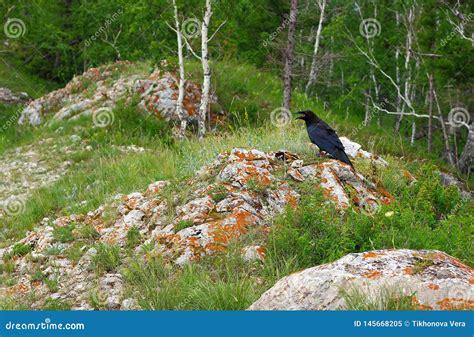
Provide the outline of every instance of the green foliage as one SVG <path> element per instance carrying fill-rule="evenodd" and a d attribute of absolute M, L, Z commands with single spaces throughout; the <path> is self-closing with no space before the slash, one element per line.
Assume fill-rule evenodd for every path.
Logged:
<path fill-rule="evenodd" d="M 349 209 L 342 215 L 330 205 L 325 203 L 325 199 L 315 186 L 308 186 L 297 209 L 288 209 L 286 213 L 275 220 L 268 242 L 267 263 L 271 266 L 270 271 L 275 274 L 275 269 L 289 272 L 333 261 L 351 252 L 361 252 L 374 249 L 404 248 L 417 249 L 435 249 L 444 251 L 465 261 L 469 264 L 474 263 L 474 256 L 471 242 L 464 239 L 472 234 L 473 215 L 469 210 L 472 205 L 472 201 L 462 199 L 456 189 L 444 188 L 430 165 L 420 165 L 416 174 L 418 181 L 415 185 L 405 184 L 391 205 L 384 206 L 381 210 L 372 216 Z M 385 172 L 385 179 L 396 180 L 399 173 L 395 166 L 391 172 Z M 429 261 L 420 261 L 419 269 L 429 265 Z M 394 212 L 393 217 L 385 214 L 390 211 Z"/>
<path fill-rule="evenodd" d="M 45 310 L 71 310 L 71 305 L 68 303 L 60 299 L 51 298 L 47 298 L 42 309 Z"/>
<path fill-rule="evenodd" d="M 55 240 L 62 243 L 66 243 L 74 240 L 75 238 L 73 234 L 73 230 L 75 229 L 75 224 L 70 224 L 63 226 L 54 228 L 53 232 L 53 236 Z"/>
<path fill-rule="evenodd" d="M 346 307 L 341 309 L 348 310 L 414 310 L 417 308 L 414 304 L 414 295 L 407 295 L 400 289 L 383 288 L 374 296 L 369 296 L 360 289 L 356 288 L 351 288 L 353 289 L 340 291 L 345 301 Z"/>
<path fill-rule="evenodd" d="M 89 224 L 86 224 L 76 229 L 78 232 L 78 238 L 81 239 L 91 242 L 92 242 L 100 236 L 98 232 L 96 230 L 93 225 Z"/>
<path fill-rule="evenodd" d="M 115 245 L 111 245 L 100 243 L 95 246 L 97 253 L 93 256 L 92 261 L 92 269 L 96 271 L 99 274 L 106 272 L 111 272 L 116 271 L 121 263 L 121 256 L 120 247 Z"/>
<path fill-rule="evenodd" d="M 142 240 L 142 236 L 139 230 L 136 226 L 132 226 L 127 233 L 127 245 L 129 248 L 133 248 L 137 246 Z"/>
<path fill-rule="evenodd" d="M 257 299 L 263 288 L 255 285 L 255 278 L 249 272 L 248 264 L 243 263 L 241 258 L 226 258 L 218 257 L 210 257 L 207 261 L 197 264 L 187 265 L 181 268 L 164 263 L 161 259 L 155 257 L 148 259 L 147 263 L 142 262 L 138 259 L 134 259 L 124 271 L 125 278 L 130 288 L 129 291 L 134 292 L 141 308 L 149 310 L 242 310 L 246 308 Z"/>
<path fill-rule="evenodd" d="M 52 276 L 48 277 L 50 278 L 44 278 L 43 280 L 46 285 L 51 293 L 56 293 L 59 289 L 59 283 L 58 279 Z"/>
<path fill-rule="evenodd" d="M 183 229 L 193 226 L 194 224 L 193 220 L 182 220 L 178 222 L 175 227 L 174 226 L 176 232 L 177 232 Z"/>
<path fill-rule="evenodd" d="M 72 261 L 73 263 L 77 263 L 83 255 L 85 253 L 87 246 L 80 242 L 75 242 L 67 248 L 64 252 L 64 253 L 68 259 Z"/>
<path fill-rule="evenodd" d="M 21 257 L 25 255 L 26 255 L 32 251 L 32 247 L 29 245 L 20 243 L 16 243 L 13 247 L 11 251 L 3 256 L 3 258 L 4 262 L 8 262 L 10 260 L 14 257 Z"/>

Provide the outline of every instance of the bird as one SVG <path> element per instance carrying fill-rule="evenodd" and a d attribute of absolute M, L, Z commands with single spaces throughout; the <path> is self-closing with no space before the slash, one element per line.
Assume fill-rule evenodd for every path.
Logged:
<path fill-rule="evenodd" d="M 309 138 L 313 144 L 317 145 L 320 150 L 325 152 L 334 158 L 354 168 L 352 163 L 345 152 L 344 147 L 336 133 L 329 125 L 322 120 L 312 111 L 307 110 L 295 113 L 301 116 L 295 118 L 305 121 L 306 126 Z"/>

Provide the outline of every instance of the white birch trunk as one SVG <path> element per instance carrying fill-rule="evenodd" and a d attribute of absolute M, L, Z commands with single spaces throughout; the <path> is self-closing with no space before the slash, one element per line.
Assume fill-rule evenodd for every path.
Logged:
<path fill-rule="evenodd" d="M 178 138 L 184 138 L 187 125 L 187 117 L 184 112 L 183 105 L 184 95 L 185 75 L 183 53 L 183 46 L 181 33 L 179 21 L 178 16 L 178 9 L 176 4 L 176 0 L 173 0 L 174 11 L 175 21 L 175 25 L 177 36 L 178 51 L 179 69 L 178 97 L 176 105 L 176 112 L 179 118 L 180 122 L 180 128 L 178 134 Z"/>
<path fill-rule="evenodd" d="M 318 5 L 320 9 L 320 16 L 315 40 L 313 56 L 312 61 L 309 78 L 305 90 L 307 95 L 311 86 L 316 80 L 318 75 L 317 62 L 317 54 L 319 49 L 322 27 L 324 19 L 324 15 L 326 4 L 326 0 L 319 0 Z"/>
<path fill-rule="evenodd" d="M 211 73 L 209 62 L 208 41 L 209 43 L 208 35 L 208 31 L 210 19 L 212 15 L 211 0 L 206 0 L 206 8 L 205 13 L 202 24 L 201 31 L 201 58 L 203 73 L 203 86 L 200 106 L 199 109 L 198 132 L 199 138 L 203 138 L 206 132 L 206 118 L 208 110 L 210 99 Z"/>

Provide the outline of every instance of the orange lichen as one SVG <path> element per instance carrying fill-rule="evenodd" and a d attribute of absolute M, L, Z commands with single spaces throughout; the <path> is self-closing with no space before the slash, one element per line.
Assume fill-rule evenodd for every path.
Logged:
<path fill-rule="evenodd" d="M 257 252 L 259 256 L 260 256 L 262 260 L 264 259 L 266 255 L 266 251 L 265 247 L 261 246 L 258 246 L 256 249 Z"/>
<path fill-rule="evenodd" d="M 438 305 L 440 310 L 474 310 L 474 301 L 457 298 L 445 298 L 437 302 Z"/>
<path fill-rule="evenodd" d="M 288 193 L 286 196 L 286 200 L 293 209 L 296 209 L 298 205 L 298 198 L 292 194 Z"/>
<path fill-rule="evenodd" d="M 15 285 L 9 288 L 8 287 L 7 293 L 11 295 L 18 294 L 25 294 L 29 292 L 30 288 L 23 283 L 19 283 Z"/>
<path fill-rule="evenodd" d="M 438 290 L 440 288 L 439 285 L 432 283 L 431 282 L 428 286 L 428 288 L 434 290 Z"/>
<path fill-rule="evenodd" d="M 417 296 L 412 296 L 411 302 L 414 307 L 418 310 L 433 310 L 433 307 L 428 305 L 422 304 L 419 301 L 416 297 Z"/>
<path fill-rule="evenodd" d="M 363 258 L 366 259 L 371 258 L 375 258 L 385 255 L 384 253 L 373 252 L 372 250 L 372 252 L 368 252 L 363 255 Z"/>
<path fill-rule="evenodd" d="M 376 279 L 378 278 L 383 274 L 379 271 L 370 271 L 372 272 L 368 272 L 362 275 L 364 277 L 371 279 Z"/>
<path fill-rule="evenodd" d="M 404 274 L 411 275 L 415 274 L 414 273 L 414 271 L 412 267 L 407 266 L 407 268 L 406 266 L 403 270 Z"/>

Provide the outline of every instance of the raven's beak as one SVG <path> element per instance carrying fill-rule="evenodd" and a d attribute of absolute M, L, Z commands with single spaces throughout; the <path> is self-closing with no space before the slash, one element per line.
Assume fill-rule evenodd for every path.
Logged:
<path fill-rule="evenodd" d="M 296 115 L 300 114 L 301 115 L 295 118 L 296 119 L 304 120 L 305 114 L 301 111 L 295 113 Z"/>

